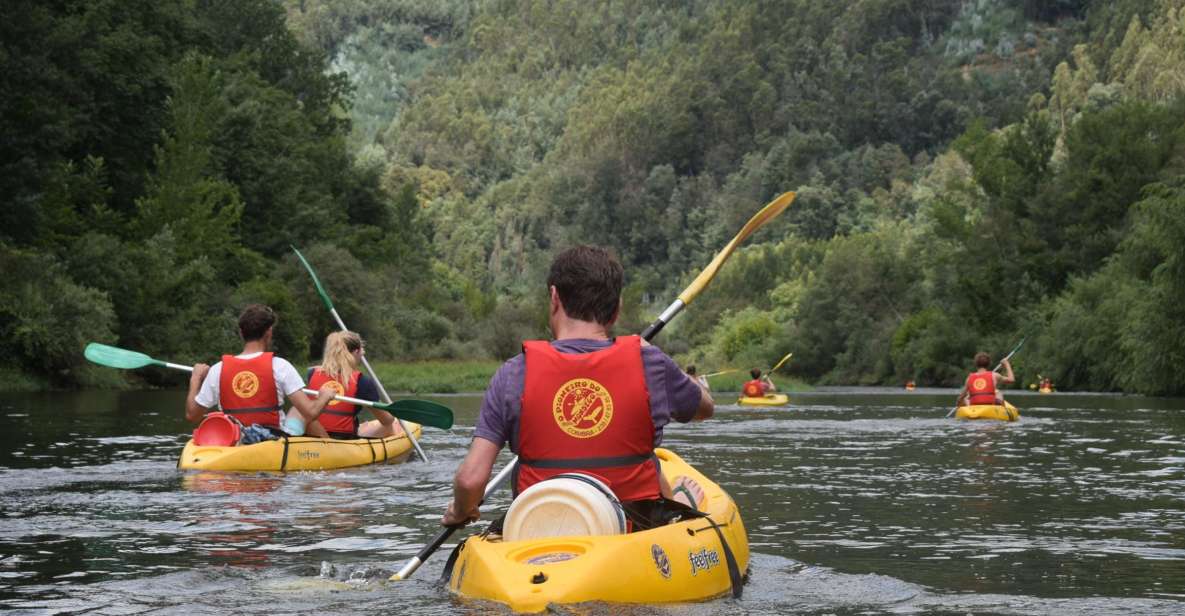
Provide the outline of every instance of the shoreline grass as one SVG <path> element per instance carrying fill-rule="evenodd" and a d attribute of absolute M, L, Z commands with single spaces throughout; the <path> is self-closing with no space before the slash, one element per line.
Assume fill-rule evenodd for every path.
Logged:
<path fill-rule="evenodd" d="M 420 394 L 443 393 L 462 393 L 483 392 L 487 387 L 490 379 L 503 362 L 496 360 L 430 360 L 410 362 L 379 362 L 372 364 L 379 378 L 389 393 L 411 393 Z"/>

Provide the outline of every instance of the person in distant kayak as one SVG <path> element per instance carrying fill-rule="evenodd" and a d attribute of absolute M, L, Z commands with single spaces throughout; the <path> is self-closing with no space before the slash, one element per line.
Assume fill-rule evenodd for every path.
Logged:
<path fill-rule="evenodd" d="M 511 482 L 515 496 L 540 481 L 568 471 L 593 475 L 607 485 L 622 503 L 637 531 L 660 515 L 663 496 L 670 498 L 669 488 L 663 485 L 654 448 L 661 443 L 663 427 L 672 420 L 684 423 L 711 417 L 715 406 L 709 393 L 681 370 L 670 357 L 637 336 L 612 337 L 611 330 L 620 313 L 624 269 L 615 257 L 604 248 L 582 245 L 561 252 L 553 259 L 547 280 L 549 296 L 549 326 L 555 339 L 524 342 L 523 352 L 504 363 L 492 378 L 481 406 L 471 446 L 454 479 L 454 496 L 442 519 L 443 526 L 461 526 L 478 519 L 480 502 L 499 450 L 506 444 L 520 457 Z"/>
<path fill-rule="evenodd" d="M 370 401 L 381 400 L 377 383 L 371 378 L 358 370 L 364 350 L 363 340 L 356 332 L 332 332 L 326 337 L 321 364 L 308 369 L 307 377 L 310 388 L 319 389 L 326 384 L 332 387 L 337 394 Z M 333 400 L 306 426 L 306 433 L 312 436 L 328 437 L 337 439 L 380 438 L 397 435 L 402 432 L 394 417 L 386 411 L 370 408 L 376 419 L 360 424 L 358 417 L 362 406 Z"/>
<path fill-rule="evenodd" d="M 768 393 L 777 390 L 768 375 L 763 375 L 761 370 L 755 368 L 750 371 L 751 380 L 746 382 L 742 388 L 742 393 L 744 397 L 759 398 L 763 397 Z"/>
<path fill-rule="evenodd" d="M 685 373 L 692 378 L 706 391 L 710 391 L 710 386 L 706 376 L 697 375 L 697 367 L 694 365 L 688 365 L 685 369 Z"/>
<path fill-rule="evenodd" d="M 333 386 L 324 386 L 315 400 L 301 393 L 304 382 L 291 363 L 269 352 L 277 317 L 272 308 L 259 304 L 250 304 L 241 313 L 238 324 L 244 346 L 239 355 L 226 355 L 212 366 L 200 363 L 194 365 L 186 402 L 186 419 L 195 423 L 215 407 L 238 420 L 245 426 L 259 425 L 278 433 L 283 423 L 289 432 L 303 432 L 303 426 L 314 420 L 335 393 Z M 286 396 L 296 413 L 289 412 L 287 423 L 281 402 Z"/>
<path fill-rule="evenodd" d="M 974 362 L 977 370 L 968 375 L 965 386 L 959 396 L 956 406 L 977 405 L 1003 405 L 1004 397 L 999 385 L 1015 383 L 1014 374 L 1008 359 L 1004 359 L 1001 364 L 1005 371 L 1004 375 L 990 370 L 991 358 L 986 352 L 980 352 L 975 355 Z"/>

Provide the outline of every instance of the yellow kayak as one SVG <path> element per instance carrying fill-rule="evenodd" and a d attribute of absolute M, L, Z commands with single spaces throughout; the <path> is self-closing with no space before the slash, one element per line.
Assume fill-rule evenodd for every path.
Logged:
<path fill-rule="evenodd" d="M 1052 388 L 1047 388 L 1043 387 L 1038 390 L 1040 394 L 1048 394 L 1053 392 Z"/>
<path fill-rule="evenodd" d="M 556 537 L 503 542 L 498 535 L 472 536 L 461 546 L 448 583 L 451 591 L 463 597 L 501 602 L 517 612 L 541 612 L 550 604 L 570 604 L 594 601 L 634 604 L 652 604 L 703 601 L 734 593 L 727 552 L 731 549 L 738 578 L 747 572 L 749 557 L 747 535 L 738 510 L 730 495 L 675 454 L 666 449 L 656 449 L 663 473 L 673 488 L 676 499 L 693 504 L 719 525 L 719 536 L 707 519 L 695 518 L 632 534 Z"/>
<path fill-rule="evenodd" d="M 784 394 L 767 394 L 763 397 L 753 397 L 741 396 L 737 403 L 741 405 L 758 406 L 784 406 L 788 404 L 788 395 Z"/>
<path fill-rule="evenodd" d="M 1003 405 L 979 405 L 961 406 L 957 408 L 956 417 L 962 419 L 984 419 L 1006 421 L 1016 421 L 1020 419 L 1019 411 L 1009 402 L 1005 401 Z"/>
<path fill-rule="evenodd" d="M 177 466 L 182 469 L 233 471 L 292 471 L 333 469 L 387 462 L 401 462 L 406 460 L 412 450 L 412 444 L 404 433 L 397 436 L 365 439 L 341 440 L 302 436 L 238 446 L 197 446 L 191 438 L 183 450 Z M 404 422 L 418 439 L 422 431 L 420 424 Z"/>

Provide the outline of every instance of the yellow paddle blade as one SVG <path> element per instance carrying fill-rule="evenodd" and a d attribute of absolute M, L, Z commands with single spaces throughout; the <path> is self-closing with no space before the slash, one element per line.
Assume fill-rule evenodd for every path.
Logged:
<path fill-rule="evenodd" d="M 709 264 L 678 297 L 685 305 L 690 303 L 706 286 L 715 276 L 720 267 L 738 245 L 759 228 L 777 216 L 789 206 L 796 196 L 795 192 L 786 192 L 769 203 L 749 220 L 733 240 L 722 249 Z"/>
<path fill-rule="evenodd" d="M 787 361 L 792 357 L 793 353 L 789 353 L 780 360 L 769 372 L 772 373 L 776 371 Z"/>

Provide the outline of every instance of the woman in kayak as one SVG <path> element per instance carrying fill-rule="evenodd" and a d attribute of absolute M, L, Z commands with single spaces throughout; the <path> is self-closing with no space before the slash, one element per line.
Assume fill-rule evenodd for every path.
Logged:
<path fill-rule="evenodd" d="M 1007 358 L 1001 361 L 1001 366 L 1006 370 L 1004 375 L 988 370 L 991 364 L 990 357 L 987 352 L 978 352 L 974 359 L 976 371 L 968 375 L 965 385 L 956 402 L 956 406 L 975 405 L 1004 405 L 1004 394 L 998 386 L 1015 382 L 1014 373 Z"/>
<path fill-rule="evenodd" d="M 322 363 L 309 369 L 307 376 L 311 388 L 318 388 L 327 384 L 335 389 L 339 395 L 371 401 L 380 401 L 380 395 L 376 382 L 358 370 L 364 350 L 363 340 L 357 333 L 345 331 L 330 333 L 325 340 Z M 318 417 L 306 427 L 307 435 L 339 439 L 382 438 L 398 434 L 402 430 L 391 414 L 375 408 L 370 409 L 376 419 L 360 424 L 358 416 L 362 406 L 334 400 L 326 405 Z"/>
<path fill-rule="evenodd" d="M 688 365 L 685 369 L 685 373 L 694 380 L 706 391 L 710 391 L 710 386 L 707 380 L 706 376 L 698 375 L 697 372 L 697 367 L 694 365 Z"/>

